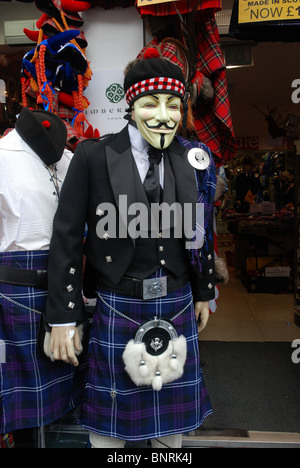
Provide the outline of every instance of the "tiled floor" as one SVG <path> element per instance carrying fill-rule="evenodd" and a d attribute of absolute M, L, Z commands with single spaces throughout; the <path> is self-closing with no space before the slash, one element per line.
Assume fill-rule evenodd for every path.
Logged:
<path fill-rule="evenodd" d="M 286 341 L 290 342 L 296 339 L 300 339 L 300 327 L 294 324 L 294 311 L 293 307 L 294 299 L 293 294 L 264 294 L 248 293 L 240 278 L 239 274 L 235 271 L 233 267 L 228 267 L 230 278 L 229 282 L 225 285 L 220 285 L 220 295 L 218 301 L 218 306 L 216 312 L 210 316 L 207 326 L 199 336 L 200 340 L 223 341 L 248 341 L 252 342 L 273 341 L 282 342 Z M 219 249 L 219 255 L 225 259 L 225 251 L 227 248 L 221 245 Z"/>

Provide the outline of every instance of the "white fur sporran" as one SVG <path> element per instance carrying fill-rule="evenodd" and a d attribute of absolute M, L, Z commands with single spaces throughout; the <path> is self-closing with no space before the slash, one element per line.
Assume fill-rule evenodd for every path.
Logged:
<path fill-rule="evenodd" d="M 166 384 L 178 379 L 183 375 L 187 352 L 187 346 L 185 337 L 182 334 L 179 338 L 176 330 L 171 322 L 166 320 L 154 318 L 154 320 L 147 322 L 139 327 L 134 339 L 130 340 L 126 346 L 123 356 L 123 360 L 125 365 L 125 369 L 134 383 L 138 386 L 147 386 L 152 385 L 153 389 L 157 391 L 161 390 L 162 385 Z"/>

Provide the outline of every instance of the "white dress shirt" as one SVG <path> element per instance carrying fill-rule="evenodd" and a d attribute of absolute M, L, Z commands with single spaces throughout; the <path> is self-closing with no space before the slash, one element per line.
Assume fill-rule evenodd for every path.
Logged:
<path fill-rule="evenodd" d="M 4 137 L 0 139 L 0 252 L 48 250 L 52 233 L 53 218 L 58 204 L 58 197 L 57 193 L 60 189 L 73 154 L 70 150 L 65 150 L 61 159 L 53 166 L 48 169 L 36 153 L 31 149 L 14 129 Z M 56 178 L 52 177 L 54 173 Z M 56 187 L 54 182 L 58 183 Z"/>

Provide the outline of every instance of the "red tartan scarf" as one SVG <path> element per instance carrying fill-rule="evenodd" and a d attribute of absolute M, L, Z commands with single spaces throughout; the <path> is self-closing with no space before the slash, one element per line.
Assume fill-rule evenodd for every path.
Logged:
<path fill-rule="evenodd" d="M 231 116 L 227 85 L 225 66 L 221 48 L 219 40 L 219 36 L 214 15 L 210 15 L 205 21 L 201 15 L 202 21 L 197 22 L 198 42 L 198 54 L 197 71 L 193 81 L 199 84 L 203 75 L 211 80 L 215 91 L 215 97 L 211 107 L 197 102 L 197 107 L 193 108 L 194 119 L 194 123 L 199 140 L 208 146 L 216 157 L 222 161 L 227 161 L 233 158 L 236 152 L 236 144 Z M 176 52 L 176 47 L 170 43 L 164 42 L 161 51 L 163 57 L 178 65 L 183 69 L 183 67 L 178 58 Z M 154 38 L 140 53 L 137 58 L 140 58 L 148 47 L 158 45 L 158 41 Z"/>

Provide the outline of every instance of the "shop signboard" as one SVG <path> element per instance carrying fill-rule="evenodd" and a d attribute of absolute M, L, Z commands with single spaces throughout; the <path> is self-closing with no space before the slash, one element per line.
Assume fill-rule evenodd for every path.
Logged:
<path fill-rule="evenodd" d="M 238 17 L 238 24 L 247 23 L 257 23 L 269 21 L 277 21 L 300 20 L 300 0 L 239 0 Z"/>
<path fill-rule="evenodd" d="M 98 129 L 101 135 L 109 133 L 117 133 L 125 126 L 126 122 L 124 119 L 128 106 L 124 98 L 123 80 L 124 80 L 123 70 L 98 70 L 93 72 L 93 78 L 89 86 L 85 91 L 85 95 L 92 103 L 86 111 L 85 111 L 88 121 L 93 127 Z"/>

